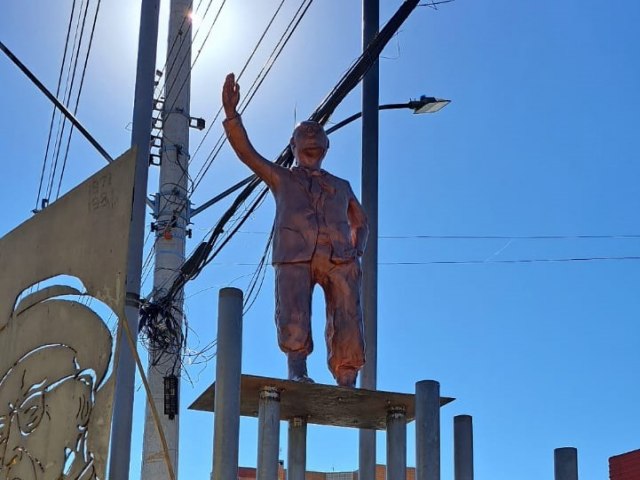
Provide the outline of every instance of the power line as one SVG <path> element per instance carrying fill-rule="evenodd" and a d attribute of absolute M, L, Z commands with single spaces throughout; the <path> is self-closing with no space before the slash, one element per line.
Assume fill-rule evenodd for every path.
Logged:
<path fill-rule="evenodd" d="M 56 105 L 53 106 L 52 111 L 48 135 L 43 161 L 36 202 L 34 212 L 39 209 L 44 178 L 52 135 L 54 122 L 57 109 Z M 63 73 L 67 55 L 71 30 L 76 4 L 76 0 L 73 0 L 72 7 L 69 19 L 64 50 L 58 78 L 55 97 L 59 96 Z"/>
<path fill-rule="evenodd" d="M 286 0 L 281 0 L 281 1 L 275 12 L 272 16 L 263 32 L 241 70 L 237 76 L 237 79 L 240 80 L 245 72 L 249 64 L 255 55 L 275 20 L 283 5 Z M 218 118 L 223 109 L 221 105 L 210 124 L 203 137 L 192 155 L 192 160 L 196 156 Z"/>
<path fill-rule="evenodd" d="M 606 261 L 617 261 L 640 260 L 640 256 L 622 256 L 618 257 L 587 257 L 565 258 L 550 258 L 528 259 L 498 260 L 471 260 L 437 261 L 415 262 L 379 262 L 379 265 L 403 265 L 410 266 L 433 265 L 468 265 L 491 264 L 522 264 L 545 263 L 564 263 L 583 262 Z"/>
<path fill-rule="evenodd" d="M 67 73 L 65 91 L 63 95 L 65 103 L 70 106 L 70 102 L 74 86 L 80 53 L 89 5 L 89 0 L 86 3 L 83 1 L 80 8 L 80 12 L 76 26 L 72 55 L 69 62 Z M 58 126 L 58 132 L 54 148 L 54 158 L 50 173 L 46 198 L 51 199 L 55 177 L 58 166 L 64 133 L 67 125 L 67 118 L 61 117 Z M 85 5 L 84 14 L 82 14 L 82 6 Z"/>
<path fill-rule="evenodd" d="M 303 1 L 291 20 L 262 68 L 247 91 L 240 107 L 240 113 L 244 113 L 246 109 L 269 73 L 285 47 L 313 2 L 313 0 L 303 0 Z M 192 194 L 202 181 L 226 141 L 226 136 L 222 134 L 215 145 L 198 173 L 194 178 L 194 182 L 191 193 Z"/>
<path fill-rule="evenodd" d="M 84 60 L 82 72 L 79 86 L 75 102 L 74 115 L 76 114 L 79 106 L 80 98 L 82 93 L 88 62 L 92 47 L 98 15 L 101 3 L 101 0 L 98 0 L 94 16 L 88 45 Z M 56 199 L 58 198 L 60 193 L 62 182 L 66 168 L 68 157 L 71 140 L 71 137 L 74 131 L 74 126 L 71 125 L 67 140 L 64 159 L 59 179 L 56 195 Z"/>
<path fill-rule="evenodd" d="M 438 240 L 445 239 L 463 240 L 472 239 L 490 240 L 494 239 L 505 240 L 549 240 L 572 239 L 640 239 L 640 234 L 588 235 L 532 235 L 528 236 L 508 235 L 435 235 L 413 234 L 405 234 L 403 235 L 379 235 L 378 239 L 434 239 Z M 246 234 L 254 234 L 265 235 L 270 232 L 265 231 L 240 231 L 237 233 Z"/>
<path fill-rule="evenodd" d="M 297 27 L 313 0 L 303 0 L 301 4 L 278 41 L 258 76 L 252 85 L 256 85 L 260 75 L 266 76 L 279 56 L 282 50 Z M 192 194 L 207 172 L 223 145 L 225 137 L 222 134 L 207 159 L 192 182 L 191 193 Z M 280 10 L 285 0 L 282 0 L 272 17 L 244 66 L 241 73 L 244 73 L 249 63 L 254 56 L 259 46 L 263 40 Z M 221 112 L 221 107 L 209 127 L 208 133 Z M 246 110 L 250 100 L 244 99 L 243 104 L 242 111 Z M 177 211 L 179 214 L 186 206 L 188 201 L 187 199 Z M 202 142 L 197 148 L 200 149 Z M 193 162 L 193 155 L 190 162 Z M 270 64 L 268 69 L 265 67 Z"/>
<path fill-rule="evenodd" d="M 380 235 L 379 239 L 467 239 L 480 239 L 521 240 L 548 240 L 571 239 L 640 239 L 640 235 L 543 235 L 521 236 L 489 235 L 384 235 Z"/>
<path fill-rule="evenodd" d="M 605 256 L 601 257 L 584 257 L 562 258 L 545 258 L 523 259 L 487 260 L 436 260 L 432 261 L 380 262 L 377 264 L 387 266 L 415 266 L 438 265 L 472 265 L 495 264 L 522 264 L 545 263 L 569 263 L 605 261 L 635 261 L 640 260 L 640 256 Z M 213 265 L 220 266 L 249 266 L 253 267 L 261 265 L 259 263 L 246 263 L 240 262 L 236 263 L 212 262 Z"/>
<path fill-rule="evenodd" d="M 227 0 L 223 0 L 217 11 L 212 23 L 210 26 L 205 38 L 201 44 L 195 58 L 192 62 L 189 71 L 192 71 L 214 28 L 225 5 Z M 175 95 L 176 100 L 174 102 L 169 108 L 164 110 L 166 111 L 172 112 L 176 102 L 186 83 L 190 75 L 186 75 L 178 91 Z M 171 85 L 167 89 L 165 83 L 165 99 L 171 94 L 179 77 L 175 77 Z M 183 56 L 182 60 L 178 68 L 181 69 L 186 61 L 188 56 Z M 191 46 L 200 30 L 200 26 L 196 31 L 191 41 Z M 212 2 L 210 1 L 204 15 L 206 15 Z M 177 60 L 177 54 L 173 63 Z"/>

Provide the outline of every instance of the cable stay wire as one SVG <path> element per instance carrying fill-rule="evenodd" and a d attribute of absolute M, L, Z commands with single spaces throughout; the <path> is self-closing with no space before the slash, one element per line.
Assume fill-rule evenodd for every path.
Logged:
<path fill-rule="evenodd" d="M 49 152 L 54 124 L 57 110 L 57 106 L 55 104 L 52 109 L 48 135 L 45 150 L 39 183 L 38 191 L 35 206 L 33 211 L 37 212 L 40 206 L 41 196 L 42 190 Z M 73 0 L 71 11 L 68 24 L 64 50 L 58 78 L 55 96 L 57 97 L 60 95 L 60 91 L 65 64 L 68 51 L 69 42 L 76 4 L 76 0 Z"/>
<path fill-rule="evenodd" d="M 98 0 L 93 19 L 88 45 L 85 56 L 79 85 L 75 101 L 75 105 L 73 113 L 75 116 L 77 113 L 84 84 L 88 62 L 91 53 L 96 26 L 101 3 L 101 0 Z M 59 197 L 64 175 L 66 168 L 69 152 L 71 142 L 71 138 L 75 128 L 73 124 L 70 127 L 66 143 L 66 147 L 62 166 L 56 193 L 56 201 Z"/>

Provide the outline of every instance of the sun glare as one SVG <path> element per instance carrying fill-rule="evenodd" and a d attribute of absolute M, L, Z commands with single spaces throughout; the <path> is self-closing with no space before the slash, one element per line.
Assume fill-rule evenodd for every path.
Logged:
<path fill-rule="evenodd" d="M 199 15 L 192 11 L 188 14 L 188 18 L 190 19 L 192 26 L 193 29 L 197 29 L 201 24 L 202 23 L 202 19 Z"/>

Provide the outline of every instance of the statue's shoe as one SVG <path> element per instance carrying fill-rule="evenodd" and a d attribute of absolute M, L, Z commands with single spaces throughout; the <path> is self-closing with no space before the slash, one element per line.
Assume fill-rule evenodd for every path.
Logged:
<path fill-rule="evenodd" d="M 341 386 L 354 388 L 356 384 L 356 381 L 358 373 L 358 369 L 348 368 L 344 368 L 339 370 L 335 376 L 337 384 Z"/>
<path fill-rule="evenodd" d="M 312 379 L 306 375 L 297 375 L 288 379 L 291 379 L 290 380 L 302 383 L 308 383 L 312 384 L 316 382 Z"/>

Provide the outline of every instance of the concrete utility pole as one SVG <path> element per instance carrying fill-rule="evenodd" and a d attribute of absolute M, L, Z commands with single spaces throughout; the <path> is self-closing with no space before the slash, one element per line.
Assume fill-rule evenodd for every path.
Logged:
<path fill-rule="evenodd" d="M 159 0 L 142 0 L 133 116 L 132 145 L 137 147 L 134 196 L 129 245 L 129 264 L 127 274 L 126 311 L 126 321 L 131 332 L 137 332 L 145 221 L 149 150 L 153 109 L 153 98 L 157 44 L 159 9 Z M 109 479 L 114 480 L 127 480 L 129 475 L 135 371 L 135 366 L 133 353 L 125 337 L 125 332 L 121 328 L 118 340 L 118 351 L 116 379 L 109 465 Z"/>
<path fill-rule="evenodd" d="M 363 274 L 362 289 L 364 328 L 366 347 L 366 363 L 361 372 L 360 387 L 375 390 L 377 386 L 377 306 L 378 296 L 377 292 L 378 250 L 378 145 L 379 63 L 377 59 L 363 79 L 362 96 L 362 204 L 368 218 L 369 228 L 369 237 L 362 261 Z M 375 478 L 376 456 L 376 435 L 374 430 L 359 430 L 359 479 Z M 379 25 L 379 0 L 362 0 L 363 20 L 362 48 L 365 49 L 378 33 Z"/>
<path fill-rule="evenodd" d="M 155 204 L 156 230 L 154 285 L 154 298 L 159 298 L 167 293 L 185 259 L 186 228 L 189 223 L 188 176 L 190 107 L 190 77 L 192 32 L 190 15 L 192 7 L 192 0 L 172 0 L 170 8 L 164 100 L 162 110 L 162 128 L 163 134 L 159 186 Z M 149 357 L 148 378 L 156 408 L 161 414 L 161 423 L 165 434 L 174 471 L 178 472 L 179 413 L 180 351 L 164 352 L 155 351 L 152 344 Z M 161 442 L 149 405 L 146 405 L 142 469 L 141 480 L 162 480 L 169 479 Z M 183 292 L 180 291 L 173 305 L 173 315 L 183 325 Z M 165 400 L 173 405 L 169 413 L 165 408 Z"/>

